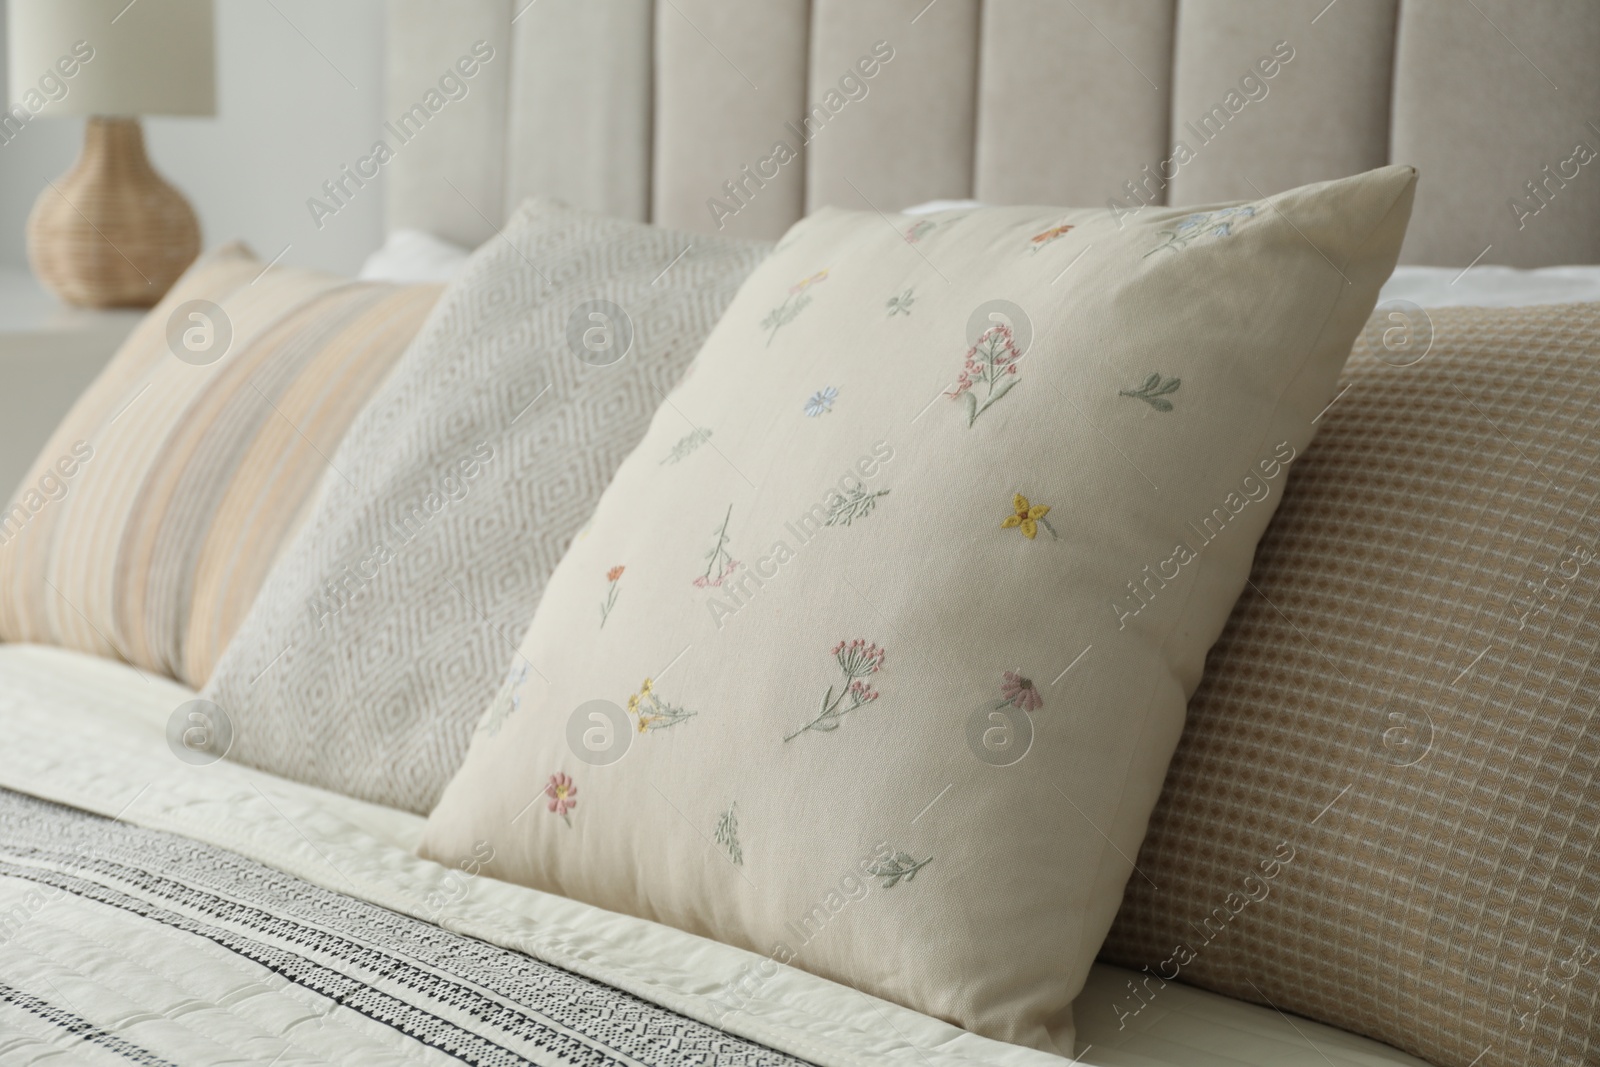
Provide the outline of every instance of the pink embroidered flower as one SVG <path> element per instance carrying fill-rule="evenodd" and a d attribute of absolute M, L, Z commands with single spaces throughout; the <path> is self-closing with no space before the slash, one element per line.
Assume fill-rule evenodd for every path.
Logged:
<path fill-rule="evenodd" d="M 785 743 L 807 731 L 830 732 L 838 729 L 845 715 L 877 699 L 880 694 L 864 680 L 882 669 L 885 653 L 878 645 L 859 639 L 841 641 L 830 650 L 846 678 L 841 686 L 830 686 L 821 701 L 818 715 L 809 722 L 784 738 Z"/>
<path fill-rule="evenodd" d="M 576 807 L 576 797 L 578 789 L 567 774 L 558 772 L 552 775 L 544 791 L 549 800 L 548 810 L 563 817 L 570 827 L 571 821 L 568 813 Z"/>
<path fill-rule="evenodd" d="M 1024 354 L 1015 342 L 1012 327 L 1002 324 L 997 324 L 987 329 L 965 354 L 963 367 L 955 388 L 943 394 L 953 400 L 965 399 L 969 428 L 982 412 L 1008 392 L 1016 383 L 1017 365 Z M 986 386 L 984 398 L 980 401 L 975 390 L 980 383 Z"/>
<path fill-rule="evenodd" d="M 1029 712 L 1038 711 L 1043 705 L 1043 700 L 1033 682 L 1014 671 L 1008 670 L 1003 673 L 1001 692 L 1003 699 L 1001 706 L 1010 705 Z"/>
<path fill-rule="evenodd" d="M 741 564 L 738 560 L 729 559 L 722 570 L 714 576 L 708 574 L 699 576 L 694 579 L 692 584 L 699 588 L 720 587 L 728 576 L 732 574 Z"/>
<path fill-rule="evenodd" d="M 612 610 L 616 605 L 619 589 L 617 584 L 625 569 L 624 565 L 618 565 L 609 569 L 607 573 L 608 584 L 606 597 L 600 606 L 601 620 L 600 626 L 603 628 Z"/>
<path fill-rule="evenodd" d="M 885 652 L 874 643 L 870 644 L 859 638 L 847 643 L 842 642 L 834 649 L 833 653 L 847 677 L 852 680 L 869 676 L 882 668 Z"/>
<path fill-rule="evenodd" d="M 879 694 L 864 681 L 857 680 L 852 682 L 849 688 L 852 700 L 859 705 L 877 699 Z"/>

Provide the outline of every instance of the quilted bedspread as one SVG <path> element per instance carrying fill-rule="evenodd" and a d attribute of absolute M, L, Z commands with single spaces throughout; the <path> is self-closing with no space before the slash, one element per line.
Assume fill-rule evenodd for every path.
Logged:
<path fill-rule="evenodd" d="M 1097 966 L 1076 1006 L 1080 1043 L 1076 1061 L 977 1037 L 936 1019 L 702 937 L 424 861 L 413 853 L 423 820 L 223 761 L 199 767 L 176 758 L 166 733 L 196 694 L 176 683 L 92 656 L 34 646 L 0 645 L 0 1065 L 351 1065 L 470 1064 L 905 1067 L 1427 1067 L 1422 1061 L 1356 1036 L 1176 983 L 1130 1021 L 1125 1004 L 1140 975 Z"/>
<path fill-rule="evenodd" d="M 197 695 L 171 681 L 93 656 L 34 646 L 0 645 L 0 1067 L 19 1065 L 424 1064 L 740 1067 L 1063 1067 L 1059 1057 L 982 1039 L 938 1020 L 704 938 L 419 859 L 413 851 L 423 820 L 224 761 L 199 766 L 179 758 L 167 736 Z"/>
<path fill-rule="evenodd" d="M 60 1053 L 62 1037 L 76 1038 L 73 1063 L 188 1064 L 237 1057 L 283 1065 L 311 1062 L 503 1065 L 553 1063 L 610 1067 L 693 1064 L 709 1067 L 779 1067 L 803 1062 L 547 963 L 305 881 L 219 847 L 0 790 L 0 1035 L 0 1056 L 26 1060 L 29 1050 Z"/>

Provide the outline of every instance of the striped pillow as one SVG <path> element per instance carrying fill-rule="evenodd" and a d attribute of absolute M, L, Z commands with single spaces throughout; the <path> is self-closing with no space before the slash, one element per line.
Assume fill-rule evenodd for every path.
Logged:
<path fill-rule="evenodd" d="M 0 517 L 0 640 L 48 643 L 110 656 L 201 686 L 244 615 L 280 549 L 301 521 L 340 437 L 423 323 L 441 287 L 360 283 L 297 268 L 268 269 L 244 246 L 233 243 L 197 262 L 135 330 L 63 421 Z"/>

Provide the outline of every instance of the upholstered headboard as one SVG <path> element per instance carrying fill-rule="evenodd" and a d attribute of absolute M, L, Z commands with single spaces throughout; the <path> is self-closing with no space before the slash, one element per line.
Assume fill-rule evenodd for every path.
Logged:
<path fill-rule="evenodd" d="M 587 208 L 690 230 L 770 237 L 823 204 L 890 211 L 927 199 L 975 197 L 986 202 L 1137 207 L 1137 199 L 1175 205 L 1257 196 L 1398 161 L 1416 164 L 1422 177 L 1404 262 L 1464 266 L 1474 262 L 1529 266 L 1600 261 L 1600 3 L 1586 0 L 484 0 L 391 0 L 387 110 L 394 121 L 388 175 L 389 222 L 471 244 L 489 237 L 523 196 L 546 193 Z M 494 50 L 490 59 L 472 55 L 478 40 Z"/>

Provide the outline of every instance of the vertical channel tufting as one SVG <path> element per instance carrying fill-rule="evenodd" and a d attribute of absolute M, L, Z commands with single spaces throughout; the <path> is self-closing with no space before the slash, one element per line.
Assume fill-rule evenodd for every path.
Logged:
<path fill-rule="evenodd" d="M 640 221 L 648 220 L 651 164 L 652 30 L 653 0 L 544 0 L 521 8 L 512 28 L 516 61 L 510 88 L 510 111 L 507 213 L 528 195 L 549 195 L 593 212 Z"/>
<path fill-rule="evenodd" d="M 927 0 L 814 0 L 807 108 L 807 211 L 828 205 L 889 211 L 927 200 L 971 197 L 979 21 L 979 0 L 946 0 L 930 5 Z"/>
<path fill-rule="evenodd" d="M 1213 0 L 1180 0 L 1174 66 L 1173 139 L 1193 151 L 1190 160 L 1175 167 L 1167 202 L 1178 205 L 1267 196 L 1310 182 L 1346 176 L 1384 165 L 1388 160 L 1390 99 L 1397 0 Z"/>
<path fill-rule="evenodd" d="M 809 12 L 808 0 L 764 0 L 759 4 L 706 0 L 661 0 L 656 9 L 655 133 L 652 222 L 689 231 L 721 231 L 729 236 L 776 238 L 803 215 L 805 162 L 790 124 L 798 124 L 805 106 Z"/>
<path fill-rule="evenodd" d="M 1174 10 L 1174 0 L 989 0 L 984 4 L 975 175 L 975 196 L 988 203 L 1101 204 L 1122 193 L 1123 182 L 1141 178 L 1141 169 L 1167 156 Z"/>
<path fill-rule="evenodd" d="M 394 157 L 386 166 L 387 228 L 416 228 L 471 247 L 490 237 L 504 221 L 508 87 L 514 63 L 511 35 L 512 0 L 461 0 L 446 7 L 427 0 L 394 0 L 387 12 L 386 122 L 392 125 L 409 113 L 426 127 L 404 143 L 386 129 L 381 135 L 389 143 Z M 427 101 L 430 90 L 441 100 L 440 78 L 451 73 L 463 78 L 467 95 L 441 105 L 434 114 Z M 480 40 L 494 52 L 485 60 L 472 49 Z M 456 65 L 465 57 L 475 72 L 468 79 Z M 414 109 L 420 106 L 431 113 L 425 120 Z"/>
<path fill-rule="evenodd" d="M 1255 196 L 1392 162 L 1415 164 L 1422 175 L 1402 262 L 1465 266 L 1472 262 L 1524 265 L 1600 262 L 1600 4 L 1544 0 L 979 0 L 874 0 L 766 0 L 759 6 L 719 0 L 457 0 L 393 0 L 389 9 L 385 118 L 411 110 L 477 39 L 496 49 L 459 100 L 452 100 L 385 168 L 389 228 L 416 227 L 468 245 L 490 236 L 517 199 L 540 191 L 607 212 L 694 230 L 774 238 L 812 206 L 862 203 L 851 183 L 885 211 L 931 197 L 971 194 L 989 203 L 1190 203 Z M 829 121 L 807 150 L 801 119 L 880 38 L 896 53 Z"/>
<path fill-rule="evenodd" d="M 1522 266 L 1600 262 L 1600 44 L 1600 4 L 1550 0 L 1404 0 L 1397 45 L 1392 158 L 1418 166 L 1421 178 L 1402 262 L 1465 266 L 1474 261 Z"/>

